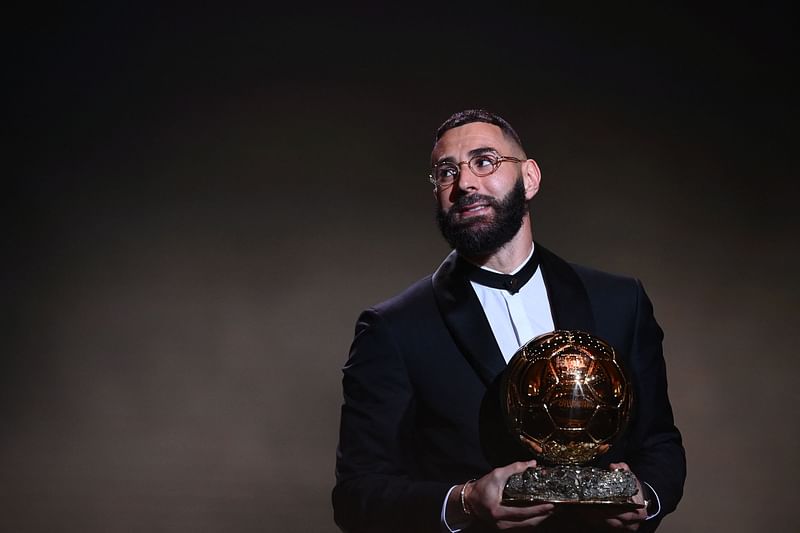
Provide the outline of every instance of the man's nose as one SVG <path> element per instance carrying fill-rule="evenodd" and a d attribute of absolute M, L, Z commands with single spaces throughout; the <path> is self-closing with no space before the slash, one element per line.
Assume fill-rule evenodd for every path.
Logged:
<path fill-rule="evenodd" d="M 468 163 L 469 162 L 463 162 L 459 164 L 459 173 L 457 179 L 457 185 L 459 189 L 465 190 L 477 190 L 479 186 L 480 178 L 476 175 L 474 173 Z"/>

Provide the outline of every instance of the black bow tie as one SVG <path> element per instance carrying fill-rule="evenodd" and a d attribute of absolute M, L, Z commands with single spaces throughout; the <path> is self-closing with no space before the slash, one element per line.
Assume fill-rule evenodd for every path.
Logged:
<path fill-rule="evenodd" d="M 476 283 L 493 288 L 506 290 L 512 294 L 516 294 L 534 275 L 539 265 L 539 261 L 535 249 L 534 252 L 524 267 L 514 274 L 502 274 L 489 271 L 467 262 L 460 258 L 464 265 L 467 278 Z"/>

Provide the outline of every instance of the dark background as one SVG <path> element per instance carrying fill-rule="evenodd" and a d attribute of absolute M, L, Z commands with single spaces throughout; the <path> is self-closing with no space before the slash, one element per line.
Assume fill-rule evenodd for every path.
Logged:
<path fill-rule="evenodd" d="M 433 132 L 453 111 L 471 107 L 489 107 L 512 121 L 543 172 L 542 190 L 532 206 L 536 239 L 568 259 L 643 279 L 664 330 L 671 396 L 688 454 L 689 474 L 683 503 L 663 524 L 662 531 L 778 531 L 796 519 L 797 439 L 797 181 L 795 155 L 794 21 L 788 10 L 774 7 L 710 13 L 675 7 L 578 11 L 567 18 L 509 4 L 414 10 L 367 7 L 186 5 L 180 8 L 109 3 L 55 8 L 37 5 L 5 17 L 6 163 L 3 198 L 2 347 L 0 401 L 0 530 L 17 532 L 260 531 L 334 531 L 330 501 L 341 396 L 340 375 L 358 312 L 432 271 L 448 251 L 433 224 L 433 205 L 426 177 Z"/>

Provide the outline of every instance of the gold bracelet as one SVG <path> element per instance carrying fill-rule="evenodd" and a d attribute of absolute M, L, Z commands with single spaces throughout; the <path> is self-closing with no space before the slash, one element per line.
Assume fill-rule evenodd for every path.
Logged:
<path fill-rule="evenodd" d="M 463 514 L 470 517 L 473 513 L 471 509 L 467 504 L 465 498 L 465 493 L 467 486 L 476 480 L 473 478 L 466 482 L 462 487 L 460 494 L 460 500 L 462 508 Z"/>

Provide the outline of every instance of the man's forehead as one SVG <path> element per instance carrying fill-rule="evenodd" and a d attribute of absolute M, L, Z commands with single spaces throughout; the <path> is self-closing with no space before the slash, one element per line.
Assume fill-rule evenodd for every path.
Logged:
<path fill-rule="evenodd" d="M 500 128 L 496 125 L 482 122 L 474 122 L 450 129 L 444 133 L 434 146 L 431 157 L 433 161 L 448 157 L 460 157 L 469 152 L 481 148 L 493 149 L 499 152 L 506 152 L 511 149 L 512 144 Z"/>

